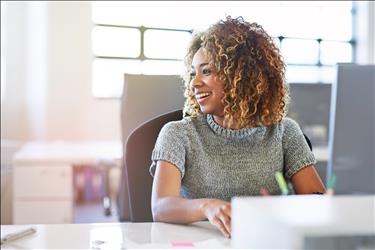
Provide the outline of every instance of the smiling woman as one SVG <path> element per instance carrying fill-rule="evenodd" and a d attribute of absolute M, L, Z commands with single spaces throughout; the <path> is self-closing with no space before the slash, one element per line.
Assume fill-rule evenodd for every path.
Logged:
<path fill-rule="evenodd" d="M 277 195 L 281 193 L 275 174 L 281 172 L 292 185 L 295 193 L 302 194 L 324 193 L 325 189 L 314 167 L 316 161 L 299 126 L 294 120 L 284 117 L 288 95 L 284 76 L 285 66 L 279 51 L 272 39 L 259 24 L 246 22 L 243 18 L 233 18 L 229 16 L 224 20 L 219 21 L 203 32 L 193 36 L 186 58 L 185 94 L 186 98 L 184 113 L 185 117 L 181 120 L 167 123 L 160 132 L 153 151 L 150 171 L 154 178 L 152 194 L 152 211 L 154 220 L 175 223 L 189 223 L 207 219 L 227 237 L 231 236 L 231 199 L 236 196 L 252 196 L 259 195 L 261 190 L 267 189 L 270 194 Z"/>

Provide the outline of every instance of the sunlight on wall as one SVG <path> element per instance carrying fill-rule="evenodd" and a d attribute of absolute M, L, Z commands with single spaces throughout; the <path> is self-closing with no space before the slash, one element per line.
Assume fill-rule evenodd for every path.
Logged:
<path fill-rule="evenodd" d="M 27 49 L 27 67 L 25 72 L 27 81 L 26 86 L 27 108 L 28 112 L 29 128 L 34 136 L 40 139 L 45 138 L 46 130 L 46 109 L 47 81 L 48 72 L 46 72 L 47 66 L 47 53 L 46 49 L 47 45 L 47 27 L 48 23 L 47 16 L 47 2 L 37 2 L 29 5 L 27 15 L 27 24 L 29 27 L 27 30 L 28 43 L 26 43 Z"/>
<path fill-rule="evenodd" d="M 4 96 L 5 98 L 5 91 L 6 91 L 5 87 L 6 71 L 5 56 L 6 52 L 5 48 L 5 44 L 6 24 L 6 17 L 5 19 L 6 13 L 6 3 L 2 2 L 1 3 L 1 104 L 3 101 Z"/>

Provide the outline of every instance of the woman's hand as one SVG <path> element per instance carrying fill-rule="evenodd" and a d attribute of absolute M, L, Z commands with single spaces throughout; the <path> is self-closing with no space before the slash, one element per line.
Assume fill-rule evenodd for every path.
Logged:
<path fill-rule="evenodd" d="M 211 199 L 206 202 L 202 204 L 201 208 L 203 213 L 210 222 L 212 224 L 218 228 L 225 236 L 225 237 L 230 238 L 231 236 L 231 204 L 228 202 L 221 200 L 215 199 Z"/>

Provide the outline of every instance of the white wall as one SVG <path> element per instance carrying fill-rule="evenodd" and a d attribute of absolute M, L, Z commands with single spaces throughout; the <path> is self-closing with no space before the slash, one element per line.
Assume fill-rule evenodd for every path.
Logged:
<path fill-rule="evenodd" d="M 92 97 L 91 92 L 91 29 L 90 2 L 1 2 L 2 8 L 5 6 L 2 19 L 2 37 L 5 67 L 2 66 L 2 70 L 5 74 L 4 86 L 1 103 L 1 139 L 26 141 L 35 139 L 40 140 L 113 140 L 120 139 L 120 101 L 115 99 L 99 100 Z"/>

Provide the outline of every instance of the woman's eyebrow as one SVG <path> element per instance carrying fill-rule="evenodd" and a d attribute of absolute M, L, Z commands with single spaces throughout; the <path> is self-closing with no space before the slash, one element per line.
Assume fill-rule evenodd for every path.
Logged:
<path fill-rule="evenodd" d="M 200 68 L 201 68 L 209 64 L 210 63 L 202 63 L 197 67 Z M 191 68 L 194 69 L 194 65 L 191 65 Z"/>

